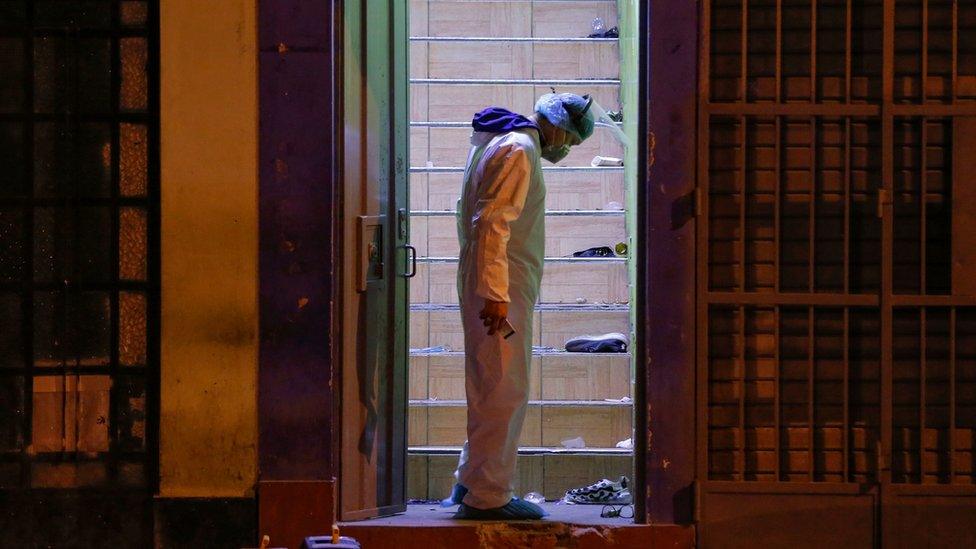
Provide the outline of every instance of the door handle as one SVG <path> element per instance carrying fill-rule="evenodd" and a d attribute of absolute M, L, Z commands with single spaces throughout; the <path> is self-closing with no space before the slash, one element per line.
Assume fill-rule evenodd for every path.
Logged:
<path fill-rule="evenodd" d="M 362 292 L 367 291 L 369 282 L 381 280 L 384 276 L 384 228 L 386 220 L 386 216 L 358 216 L 357 235 L 358 240 L 357 291 Z"/>
<path fill-rule="evenodd" d="M 403 245 L 406 251 L 409 258 L 409 262 L 410 270 L 402 275 L 405 278 L 413 278 L 416 274 L 417 252 L 416 248 L 411 245 Z"/>

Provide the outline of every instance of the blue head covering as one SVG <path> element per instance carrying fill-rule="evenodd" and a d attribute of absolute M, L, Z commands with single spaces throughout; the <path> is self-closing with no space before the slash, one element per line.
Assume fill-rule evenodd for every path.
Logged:
<path fill-rule="evenodd" d="M 536 123 L 524 116 L 500 107 L 489 107 L 473 115 L 472 126 L 474 130 L 479 132 L 502 133 L 520 129 L 526 129 L 531 128 L 542 131 Z"/>
<path fill-rule="evenodd" d="M 550 93 L 540 97 L 535 106 L 535 111 L 543 116 L 555 126 L 577 137 L 580 141 L 584 141 L 594 132 L 595 120 L 593 113 L 589 110 L 593 100 L 587 95 L 582 96 L 570 93 Z"/>

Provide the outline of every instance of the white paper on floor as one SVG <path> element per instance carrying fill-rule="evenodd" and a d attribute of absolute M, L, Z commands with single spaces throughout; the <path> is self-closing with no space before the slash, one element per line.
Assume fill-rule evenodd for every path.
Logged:
<path fill-rule="evenodd" d="M 628 439 L 623 440 L 616 443 L 616 447 L 618 448 L 627 449 L 633 449 L 633 442 L 632 438 L 628 438 Z"/>
<path fill-rule="evenodd" d="M 619 158 L 611 157 L 595 156 L 591 162 L 591 167 L 608 166 L 623 166 L 623 160 Z"/>
<path fill-rule="evenodd" d="M 565 448 L 570 449 L 581 449 L 586 447 L 584 439 L 581 437 L 576 437 L 570 439 L 562 440 L 561 443 Z"/>
<path fill-rule="evenodd" d="M 546 502 L 545 497 L 541 494 L 537 492 L 528 492 L 523 498 L 525 501 L 536 504 L 541 504 Z"/>

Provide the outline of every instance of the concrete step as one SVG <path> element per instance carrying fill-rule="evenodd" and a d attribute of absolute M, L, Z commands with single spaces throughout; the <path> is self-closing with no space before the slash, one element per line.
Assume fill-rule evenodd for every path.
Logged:
<path fill-rule="evenodd" d="M 663 524 L 635 524 L 633 519 L 602 519 L 598 516 L 602 506 L 576 506 L 543 504 L 550 515 L 541 521 L 461 521 L 451 518 L 452 510 L 425 505 L 409 505 L 406 513 L 389 517 L 357 522 L 340 523 L 341 535 L 353 537 L 365 548 L 430 549 L 443 547 L 489 549 L 546 549 L 568 547 L 583 549 L 643 548 L 648 549 L 690 549 L 696 546 L 694 526 Z"/>

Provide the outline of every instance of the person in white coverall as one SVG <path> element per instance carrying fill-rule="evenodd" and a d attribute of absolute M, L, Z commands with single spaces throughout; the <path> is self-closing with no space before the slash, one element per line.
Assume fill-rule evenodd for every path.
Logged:
<path fill-rule="evenodd" d="M 513 496 L 518 443 L 527 407 L 534 306 L 538 298 L 543 268 L 546 187 L 543 178 L 541 159 L 557 162 L 592 133 L 594 125 L 591 98 L 572 94 L 546 94 L 539 99 L 535 113 L 528 118 L 494 106 L 477 113 L 472 123 L 474 129 L 457 214 L 460 255 L 458 285 L 464 334 L 467 407 L 467 437 L 455 475 L 457 482 L 445 505 L 460 504 L 456 518 L 502 518 L 522 519 L 541 518 L 545 513 L 540 507 Z"/>

